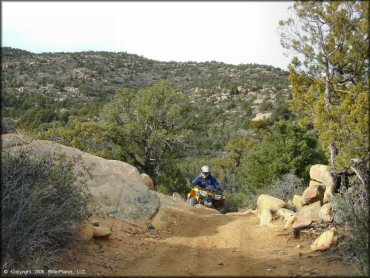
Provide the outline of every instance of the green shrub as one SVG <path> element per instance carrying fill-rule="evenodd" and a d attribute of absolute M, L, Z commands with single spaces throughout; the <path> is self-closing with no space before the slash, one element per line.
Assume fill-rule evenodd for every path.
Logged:
<path fill-rule="evenodd" d="M 186 197 L 187 193 L 189 193 L 191 189 L 190 184 L 191 183 L 187 182 L 184 176 L 179 169 L 174 166 L 167 166 L 164 170 L 162 174 L 158 177 L 158 183 L 156 186 L 156 190 L 161 193 L 168 194 L 166 195 L 171 195 L 175 192 L 179 193 L 182 197 Z"/>
<path fill-rule="evenodd" d="M 271 101 L 264 99 L 260 105 L 259 109 L 260 109 L 261 112 L 265 112 L 269 111 L 273 109 L 273 103 Z"/>
<path fill-rule="evenodd" d="M 239 173 L 240 183 L 252 188 L 259 189 L 264 188 L 283 175 L 291 172 L 302 178 L 307 178 L 308 173 L 307 169 L 311 165 L 325 162 L 324 157 L 318 146 L 316 138 L 312 133 L 300 127 L 294 122 L 281 121 L 276 123 L 271 133 L 265 136 L 261 143 L 256 144 L 242 160 Z"/>
<path fill-rule="evenodd" d="M 360 265 L 362 267 L 358 271 L 366 275 L 369 270 L 369 252 L 369 194 L 366 188 L 358 180 L 349 182 L 352 186 L 347 190 L 346 188 L 342 188 L 339 193 L 334 195 L 333 200 L 333 209 L 335 222 L 345 228 L 343 240 L 339 244 L 339 249 L 344 258 Z"/>
<path fill-rule="evenodd" d="M 64 246 L 77 240 L 71 231 L 72 224 L 86 218 L 88 214 L 88 203 L 89 195 L 85 185 L 84 177 L 76 178 L 74 164 L 61 155 L 50 153 L 38 153 L 29 145 L 21 147 L 2 149 L 2 190 L 1 200 L 2 204 L 1 221 L 2 245 L 1 251 L 3 268 L 15 267 L 22 268 L 32 267 L 37 268 L 49 267 L 59 260 L 58 253 Z"/>
<path fill-rule="evenodd" d="M 226 198 L 225 207 L 226 205 L 227 211 L 228 212 L 236 212 L 240 210 L 241 209 L 251 208 L 252 209 L 256 208 L 257 200 L 257 195 L 253 193 L 246 194 L 245 192 L 230 193 L 226 191 L 224 194 Z"/>
<path fill-rule="evenodd" d="M 238 204 L 238 209 L 242 208 L 246 209 L 244 208 L 256 209 L 257 205 L 257 201 L 259 194 L 258 190 L 253 189 L 246 186 L 243 186 L 240 191 L 241 192 L 236 193 L 236 194 L 234 197 Z"/>

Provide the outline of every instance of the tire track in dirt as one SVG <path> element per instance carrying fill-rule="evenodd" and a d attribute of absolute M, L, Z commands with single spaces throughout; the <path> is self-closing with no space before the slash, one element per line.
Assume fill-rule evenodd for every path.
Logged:
<path fill-rule="evenodd" d="M 298 240 L 284 236 L 279 236 L 282 228 L 278 226 L 270 228 L 259 226 L 258 218 L 255 214 L 243 215 L 222 215 L 216 214 L 212 215 L 190 214 L 183 214 L 182 222 L 171 230 L 171 236 L 162 240 L 154 251 L 156 256 L 148 258 L 143 257 L 124 274 L 131 275 L 148 275 L 161 276 L 165 275 L 186 276 L 203 276 L 207 275 L 214 276 L 220 275 L 225 276 L 284 275 L 306 275 L 310 276 L 325 275 L 336 275 L 345 276 L 351 273 L 348 267 L 336 261 L 329 261 L 319 253 L 311 254 L 309 243 L 300 244 L 305 248 L 297 248 Z M 328 268 L 328 263 L 334 266 Z M 325 271 L 320 274 L 319 269 Z"/>
<path fill-rule="evenodd" d="M 177 210 L 167 228 L 162 230 L 151 230 L 133 235 L 127 235 L 126 229 L 116 229 L 112 238 L 103 242 L 88 243 L 84 251 L 75 252 L 73 256 L 76 262 L 69 261 L 68 267 L 72 269 L 81 267 L 78 263 L 85 262 L 89 267 L 86 272 L 91 275 L 110 276 L 233 276 L 340 276 L 345 277 L 355 275 L 352 268 L 331 257 L 327 253 L 311 252 L 310 248 L 313 238 L 304 238 L 296 239 L 289 236 L 289 231 L 283 229 L 284 223 L 278 223 L 273 227 L 260 226 L 258 215 L 254 213 L 246 214 L 229 214 L 223 215 L 201 209 L 193 208 L 189 210 Z"/>

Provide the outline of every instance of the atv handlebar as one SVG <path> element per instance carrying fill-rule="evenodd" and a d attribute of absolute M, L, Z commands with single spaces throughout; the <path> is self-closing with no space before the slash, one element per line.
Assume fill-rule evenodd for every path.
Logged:
<path fill-rule="evenodd" d="M 221 189 L 216 189 L 212 186 L 208 185 L 208 186 L 204 188 L 198 185 L 195 186 L 195 187 L 202 190 L 206 190 L 216 194 L 222 194 Z"/>

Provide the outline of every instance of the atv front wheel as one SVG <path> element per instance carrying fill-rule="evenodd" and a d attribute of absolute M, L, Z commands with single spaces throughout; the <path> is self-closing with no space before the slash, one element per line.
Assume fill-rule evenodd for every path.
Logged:
<path fill-rule="evenodd" d="M 192 197 L 188 199 L 187 202 L 191 204 L 193 206 L 194 206 L 198 203 L 197 202 L 196 198 Z"/>

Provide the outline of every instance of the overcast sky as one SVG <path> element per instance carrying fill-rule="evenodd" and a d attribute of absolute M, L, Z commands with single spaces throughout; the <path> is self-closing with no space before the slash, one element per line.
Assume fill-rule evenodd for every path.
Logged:
<path fill-rule="evenodd" d="M 290 59 L 283 55 L 284 51 L 280 44 L 279 36 L 277 30 L 279 20 L 288 18 L 288 13 L 287 9 L 293 2 L 215 2 L 130 2 L 126 1 L 118 2 L 12 2 L 2 1 L 2 45 L 27 50 L 35 53 L 50 52 L 105 51 L 125 52 L 133 54 L 141 55 L 147 58 L 162 61 L 194 61 L 198 62 L 215 61 L 236 64 L 258 63 L 286 69 Z"/>

